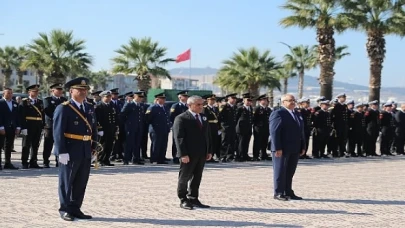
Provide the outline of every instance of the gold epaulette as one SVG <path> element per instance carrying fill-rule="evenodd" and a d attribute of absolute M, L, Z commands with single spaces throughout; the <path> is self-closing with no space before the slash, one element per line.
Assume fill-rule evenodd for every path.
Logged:
<path fill-rule="evenodd" d="M 68 101 L 66 101 L 61 104 L 63 105 L 67 105 L 71 102 Z"/>
<path fill-rule="evenodd" d="M 28 100 L 28 98 L 23 98 L 22 101 Z"/>

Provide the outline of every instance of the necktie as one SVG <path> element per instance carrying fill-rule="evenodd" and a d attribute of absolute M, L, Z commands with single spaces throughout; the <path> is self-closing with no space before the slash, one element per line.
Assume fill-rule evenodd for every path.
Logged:
<path fill-rule="evenodd" d="M 80 110 L 82 114 L 85 114 L 83 105 L 80 105 Z"/>
<path fill-rule="evenodd" d="M 198 125 L 200 129 L 203 127 L 201 121 L 199 119 L 199 115 L 197 114 L 196 113 L 195 117 Z"/>
<path fill-rule="evenodd" d="M 295 113 L 296 112 L 292 112 L 295 120 L 300 127 L 300 124 L 298 119 Z"/>

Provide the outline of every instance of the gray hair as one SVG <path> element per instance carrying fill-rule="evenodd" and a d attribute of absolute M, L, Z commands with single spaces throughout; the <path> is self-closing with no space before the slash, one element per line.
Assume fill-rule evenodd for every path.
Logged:
<path fill-rule="evenodd" d="M 191 96 L 187 99 L 187 104 L 189 105 L 193 104 L 198 100 L 202 100 L 202 97 L 195 95 Z"/>
<path fill-rule="evenodd" d="M 281 101 L 282 102 L 284 101 L 287 100 L 288 97 L 293 97 L 295 99 L 294 95 L 290 94 L 284 94 L 283 96 L 282 94 Z"/>

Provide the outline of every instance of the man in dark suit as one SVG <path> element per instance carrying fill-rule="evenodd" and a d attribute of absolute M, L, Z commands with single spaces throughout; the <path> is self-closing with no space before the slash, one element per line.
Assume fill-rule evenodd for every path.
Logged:
<path fill-rule="evenodd" d="M 62 97 L 63 93 L 63 84 L 57 83 L 58 84 L 51 85 L 50 88 L 52 92 L 52 95 L 44 99 L 45 126 L 44 131 L 44 141 L 43 154 L 44 168 L 50 168 L 49 163 L 50 163 L 49 158 L 50 158 L 54 142 L 53 137 L 53 117 L 56 107 L 67 100 L 66 98 Z M 56 160 L 56 167 L 58 164 Z"/>
<path fill-rule="evenodd" d="M 206 161 L 212 159 L 211 137 L 210 128 L 206 117 L 202 114 L 203 110 L 203 99 L 198 96 L 192 96 L 186 101 L 189 106 L 189 110 L 177 116 L 173 125 L 173 133 L 176 144 L 178 155 L 181 161 L 178 182 L 177 194 L 181 202 L 180 207 L 184 209 L 193 209 L 193 207 L 208 208 L 209 206 L 201 203 L 198 198 L 199 194 L 199 187 L 201 182 L 204 166 Z"/>
<path fill-rule="evenodd" d="M 54 123 L 53 127 L 55 147 L 54 152 L 56 157 L 58 155 L 59 167 L 58 173 L 59 179 L 58 189 L 60 205 L 59 211 L 62 219 L 68 221 L 72 221 L 76 218 L 81 219 L 91 219 L 92 217 L 83 213 L 80 209 L 84 198 L 86 188 L 90 173 L 92 151 L 95 149 L 97 137 L 97 130 L 92 105 L 85 101 L 89 87 L 88 84 L 89 78 L 79 77 L 68 82 L 64 85 L 70 92 L 72 99 L 63 103 L 56 108 L 54 115 Z"/>
<path fill-rule="evenodd" d="M 405 133 L 405 104 L 403 104 L 401 105 L 401 109 L 400 111 L 396 111 L 395 116 L 396 130 L 395 128 L 396 146 L 396 151 L 397 155 L 404 155 Z"/>
<path fill-rule="evenodd" d="M 306 147 L 305 142 L 304 125 L 302 117 L 299 113 L 294 111 L 296 101 L 293 95 L 287 94 L 282 96 L 281 100 L 282 104 L 281 108 L 273 112 L 270 117 L 270 125 L 271 149 L 273 157 L 274 195 L 275 199 L 285 201 L 289 199 L 300 200 L 303 198 L 296 196 L 292 188 L 292 181 L 298 162 L 300 155 L 305 154 Z"/>
<path fill-rule="evenodd" d="M 19 134 L 21 128 L 20 125 L 20 121 L 18 113 L 18 103 L 12 100 L 13 92 L 11 88 L 5 88 L 3 91 L 3 97 L 0 101 L 0 170 L 2 170 L 1 161 L 1 151 L 4 147 L 5 159 L 4 169 L 19 169 L 11 163 L 11 153 L 13 148 L 15 136 Z"/>

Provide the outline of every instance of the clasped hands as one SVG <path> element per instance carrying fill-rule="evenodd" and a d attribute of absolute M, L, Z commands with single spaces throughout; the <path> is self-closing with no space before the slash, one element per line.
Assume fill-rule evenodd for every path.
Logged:
<path fill-rule="evenodd" d="M 190 157 L 188 156 L 184 156 L 180 158 L 182 163 L 185 163 L 186 164 L 190 162 Z M 206 161 L 211 160 L 212 156 L 213 155 L 209 153 L 209 154 L 206 155 L 206 160 L 208 160 Z"/>

